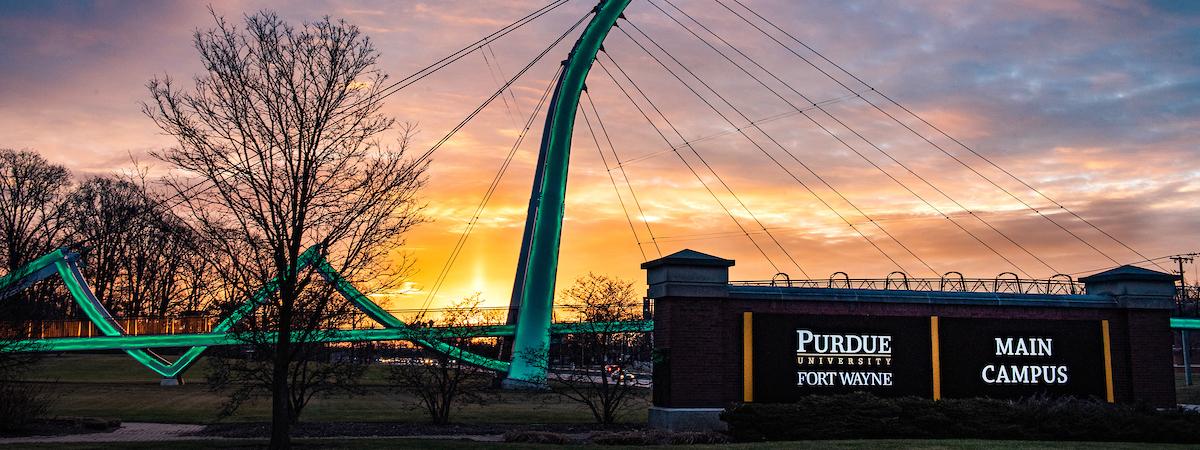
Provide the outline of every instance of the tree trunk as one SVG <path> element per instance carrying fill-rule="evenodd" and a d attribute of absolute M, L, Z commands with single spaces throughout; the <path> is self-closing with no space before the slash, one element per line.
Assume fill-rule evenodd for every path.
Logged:
<path fill-rule="evenodd" d="M 295 294 L 295 280 L 291 273 L 287 273 L 281 291 L 278 331 L 272 377 L 272 419 L 270 449 L 285 449 L 290 447 L 290 436 L 291 416 L 290 409 L 289 368 L 291 361 L 291 317 Z"/>

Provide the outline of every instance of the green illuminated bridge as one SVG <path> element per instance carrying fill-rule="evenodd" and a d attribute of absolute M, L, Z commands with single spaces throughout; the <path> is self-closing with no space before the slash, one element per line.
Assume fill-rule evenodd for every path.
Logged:
<path fill-rule="evenodd" d="M 277 285 L 274 281 L 260 288 L 237 309 L 217 324 L 210 333 L 132 336 L 127 334 L 108 311 L 97 300 L 80 272 L 76 253 L 60 249 L 43 256 L 23 268 L 0 279 L 0 294 L 10 295 L 40 280 L 59 275 L 77 305 L 104 336 L 39 339 L 24 340 L 11 348 L 30 351 L 49 352 L 96 350 L 123 350 L 139 362 L 165 378 L 178 377 L 210 346 L 245 344 L 247 337 L 232 332 L 234 325 L 251 313 L 273 293 Z M 464 351 L 442 341 L 444 337 L 468 335 L 463 329 L 411 327 L 377 305 L 337 273 L 321 254 L 321 248 L 313 246 L 301 256 L 301 270 L 315 270 L 340 294 L 373 320 L 385 327 L 381 329 L 328 330 L 317 333 L 296 334 L 297 338 L 320 342 L 350 342 L 392 340 L 404 340 L 454 356 L 481 367 L 500 372 L 509 371 L 509 363 Z M 630 321 L 604 324 L 590 323 L 548 324 L 547 333 L 563 334 L 592 332 L 600 328 L 608 332 L 634 332 L 649 331 L 652 325 L 649 321 Z M 509 337 L 515 334 L 515 325 L 486 325 L 470 327 L 469 335 L 483 337 Z M 173 362 L 155 353 L 152 348 L 189 348 Z"/>

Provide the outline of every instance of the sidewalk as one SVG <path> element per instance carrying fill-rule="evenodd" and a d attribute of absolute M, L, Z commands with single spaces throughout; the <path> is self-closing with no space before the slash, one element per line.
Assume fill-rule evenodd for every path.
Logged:
<path fill-rule="evenodd" d="M 201 425 L 150 423 L 124 422 L 121 427 L 111 432 L 104 432 L 51 436 L 33 436 L 9 438 L 0 438 L 0 445 L 58 443 L 92 443 L 103 442 L 107 443 L 128 442 L 161 442 L 191 440 L 258 440 L 250 438 L 233 438 L 197 435 L 205 426 Z M 481 442 L 503 442 L 502 435 L 408 435 L 406 436 L 336 436 L 316 438 L 293 438 L 297 439 L 421 439 L 428 440 L 445 439 L 452 440 L 463 439 Z"/>
<path fill-rule="evenodd" d="M 0 445 L 7 444 L 36 443 L 77 443 L 100 442 L 146 442 L 203 439 L 205 438 L 193 435 L 204 429 L 204 425 L 147 423 L 128 422 L 112 432 L 104 432 L 49 436 L 33 436 L 9 438 L 0 438 Z"/>

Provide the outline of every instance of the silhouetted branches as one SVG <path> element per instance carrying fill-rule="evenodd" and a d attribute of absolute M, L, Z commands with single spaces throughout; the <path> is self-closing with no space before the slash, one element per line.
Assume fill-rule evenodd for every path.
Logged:
<path fill-rule="evenodd" d="M 276 288 L 263 298 L 254 318 L 236 327 L 245 336 L 277 331 L 268 346 L 265 339 L 248 339 L 258 358 L 271 360 L 269 377 L 261 373 L 253 377 L 273 393 L 272 446 L 286 446 L 289 424 L 295 421 L 309 389 L 302 385 L 323 377 L 315 375 L 311 352 L 326 348 L 294 333 L 316 333 L 345 319 L 337 299 L 327 293 L 305 293 L 314 280 L 313 272 L 300 269 L 300 258 L 307 247 L 316 245 L 339 272 L 354 280 L 387 265 L 386 259 L 403 241 L 404 232 L 421 221 L 416 193 L 424 181 L 425 165 L 405 157 L 409 128 L 404 128 L 398 148 L 381 147 L 375 139 L 394 125 L 394 120 L 380 113 L 385 75 L 375 67 L 378 54 L 370 40 L 354 26 L 327 18 L 294 28 L 270 11 L 247 16 L 241 28 L 214 15 L 215 28 L 196 32 L 194 42 L 206 72 L 195 77 L 191 91 L 180 90 L 169 77 L 155 78 L 148 85 L 152 99 L 143 109 L 163 131 L 176 139 L 178 146 L 156 155 L 186 175 L 172 183 L 197 231 L 210 240 L 223 265 L 218 271 L 234 293 L 229 300 L 236 303 L 252 297 L 257 288 L 271 282 Z"/>

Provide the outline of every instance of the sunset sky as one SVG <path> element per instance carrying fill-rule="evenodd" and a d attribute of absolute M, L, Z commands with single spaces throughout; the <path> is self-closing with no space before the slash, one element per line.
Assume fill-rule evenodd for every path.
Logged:
<path fill-rule="evenodd" d="M 612 172 L 637 232 L 636 238 L 582 115 L 574 136 L 558 287 L 591 270 L 645 284 L 639 262 L 687 248 L 736 260 L 733 279 L 768 279 L 777 271 L 805 277 L 751 217 L 752 212 L 812 279 L 843 271 L 856 278 L 883 277 L 897 268 L 840 219 L 841 213 L 913 276 L 928 277 L 954 270 L 975 278 L 1010 272 L 1040 277 L 1112 267 L 1111 261 L 899 125 L 710 0 L 671 0 L 811 100 L 834 100 L 824 108 L 926 180 L 928 185 L 820 111 L 807 112 L 890 175 L 891 179 L 800 115 L 779 115 L 795 111 L 652 6 L 656 4 L 692 26 L 664 0 L 634 0 L 625 15 L 754 121 L 766 132 L 862 211 L 855 209 L 752 127 L 744 130 L 839 214 L 832 212 L 616 29 L 604 46 L 746 206 L 744 210 L 688 147 L 678 149 L 775 264 L 769 262 L 597 65 L 587 84 L 624 167 Z M 1187 2 L 1001 1 L 799 1 L 741 0 L 866 82 L 1149 258 L 1200 250 L 1200 4 Z M 204 2 L 32 2 L 0 0 L 0 147 L 34 150 L 69 168 L 78 179 L 130 169 L 133 159 L 161 176 L 166 168 L 149 153 L 173 145 L 139 110 L 149 98 L 145 82 L 164 73 L 185 81 L 201 70 L 191 33 L 213 25 Z M 425 197 L 430 222 L 410 233 L 405 250 L 417 261 L 412 293 L 395 298 L 393 308 L 418 307 L 531 111 L 576 37 L 577 30 L 516 83 L 511 96 L 490 106 L 434 155 Z M 398 80 L 541 6 L 543 2 L 245 1 L 213 1 L 215 12 L 237 22 L 243 14 L 271 8 L 295 24 L 328 15 L 358 25 L 381 50 L 379 68 Z M 494 43 L 485 55 L 479 51 L 387 99 L 386 114 L 420 126 L 413 150 L 424 151 L 596 3 L 576 0 Z M 433 304 L 440 305 L 477 291 L 495 307 L 508 302 L 543 118 L 539 116 Z M 990 179 L 1123 264 L 1143 258 L 1086 225 L 826 64 L 839 79 Z M 808 106 L 796 93 L 764 74 L 761 79 L 795 105 Z M 740 128 L 747 122 L 710 92 L 700 91 Z M 868 216 L 933 268 L 933 273 L 867 220 Z M 954 224 L 959 223 L 1013 263 L 1006 262 Z M 954 221 L 945 218 L 900 185 L 904 184 Z M 659 120 L 672 146 L 683 142 Z M 645 214 L 645 224 L 630 195 L 630 185 Z M 615 157 L 599 135 L 609 165 Z"/>

